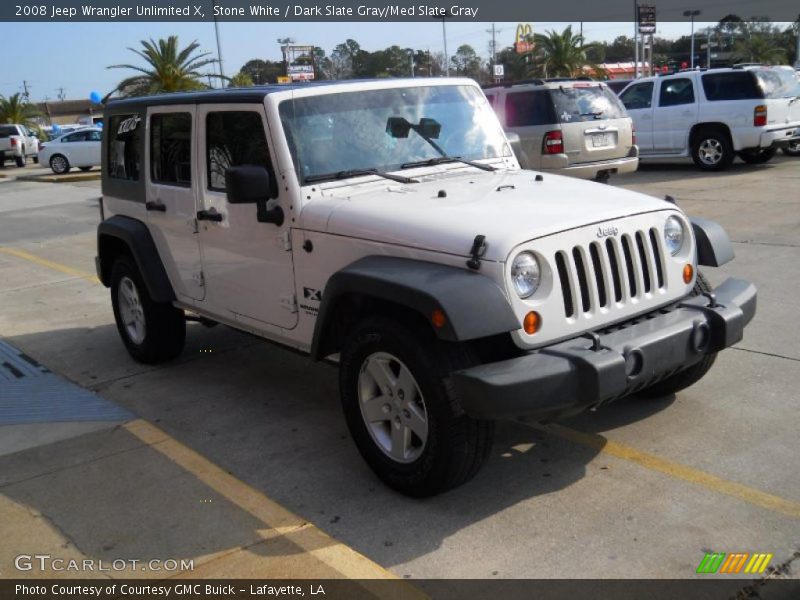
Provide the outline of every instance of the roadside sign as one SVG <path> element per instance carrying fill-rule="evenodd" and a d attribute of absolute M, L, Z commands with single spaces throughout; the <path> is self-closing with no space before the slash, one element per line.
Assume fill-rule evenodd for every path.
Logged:
<path fill-rule="evenodd" d="M 500 64 L 497 64 L 493 66 L 493 70 L 494 76 L 495 78 L 500 79 L 504 77 L 504 65 Z"/>
<path fill-rule="evenodd" d="M 656 7 L 653 5 L 637 5 L 637 14 L 638 28 L 640 34 L 652 34 L 656 32 Z"/>
<path fill-rule="evenodd" d="M 514 48 L 517 54 L 523 54 L 532 51 L 536 45 L 533 42 L 533 31 L 530 24 L 518 24 L 516 31 Z"/>

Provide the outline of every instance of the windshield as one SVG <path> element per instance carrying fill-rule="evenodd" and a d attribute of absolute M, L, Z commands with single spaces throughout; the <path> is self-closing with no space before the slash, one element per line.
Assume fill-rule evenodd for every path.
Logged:
<path fill-rule="evenodd" d="M 301 182 L 317 176 L 340 172 L 373 169 L 384 171 L 398 170 L 405 164 L 442 157 L 436 146 L 449 156 L 472 160 L 511 156 L 511 150 L 491 108 L 479 90 L 475 86 L 446 86 L 406 87 L 318 95 L 282 101 L 279 108 L 283 126 Z M 390 119 L 404 119 L 411 124 L 419 124 L 424 119 L 431 119 L 441 126 L 432 145 L 415 127 L 407 131 L 407 136 L 391 134 Z"/>
<path fill-rule="evenodd" d="M 791 67 L 776 67 L 770 68 L 753 69 L 766 98 L 779 98 L 794 97 L 800 95 L 800 83 L 797 78 L 794 71 Z"/>
<path fill-rule="evenodd" d="M 607 88 L 595 85 L 589 86 L 577 85 L 573 87 L 563 86 L 551 92 L 556 114 L 560 122 L 564 123 L 623 118 L 627 116 L 625 110 L 617 96 Z"/>

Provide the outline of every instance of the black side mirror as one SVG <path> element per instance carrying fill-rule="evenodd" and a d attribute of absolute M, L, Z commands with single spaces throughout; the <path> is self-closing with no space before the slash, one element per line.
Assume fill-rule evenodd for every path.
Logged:
<path fill-rule="evenodd" d="M 431 139 L 436 139 L 439 137 L 441 129 L 441 124 L 433 118 L 421 118 L 419 123 L 415 128 L 423 137 Z"/>
<path fill-rule="evenodd" d="M 392 138 L 407 138 L 412 125 L 409 121 L 402 117 L 389 117 L 387 120 L 386 131 Z"/>
<path fill-rule="evenodd" d="M 232 204 L 244 204 L 255 203 L 257 210 L 257 221 L 282 225 L 284 220 L 284 214 L 280 205 L 268 209 L 267 204 L 268 199 L 277 197 L 277 191 L 274 179 L 266 168 L 259 166 L 243 165 L 245 166 L 230 167 L 225 170 L 227 201 Z"/>

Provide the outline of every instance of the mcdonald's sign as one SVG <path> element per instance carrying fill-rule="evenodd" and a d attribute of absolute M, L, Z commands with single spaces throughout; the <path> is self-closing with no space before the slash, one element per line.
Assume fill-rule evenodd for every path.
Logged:
<path fill-rule="evenodd" d="M 514 46 L 516 53 L 523 54 L 532 51 L 535 46 L 533 40 L 533 31 L 530 24 L 523 24 L 521 23 L 517 26 Z"/>
<path fill-rule="evenodd" d="M 738 553 L 706 553 L 700 564 L 697 568 L 696 572 L 700 574 L 737 574 L 741 573 L 750 574 L 759 574 L 764 572 L 774 555 L 771 553 L 753 553 L 742 552 Z"/>

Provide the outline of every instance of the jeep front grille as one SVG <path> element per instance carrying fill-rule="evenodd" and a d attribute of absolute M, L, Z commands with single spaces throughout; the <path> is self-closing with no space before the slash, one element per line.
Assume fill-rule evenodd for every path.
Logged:
<path fill-rule="evenodd" d="M 656 228 L 623 234 L 618 237 L 609 237 L 604 241 L 593 241 L 588 246 L 578 245 L 569 250 L 559 250 L 554 256 L 564 304 L 565 317 L 570 318 L 575 317 L 580 313 L 593 313 L 614 303 L 623 305 L 633 299 L 642 297 L 666 286 L 661 237 Z"/>

